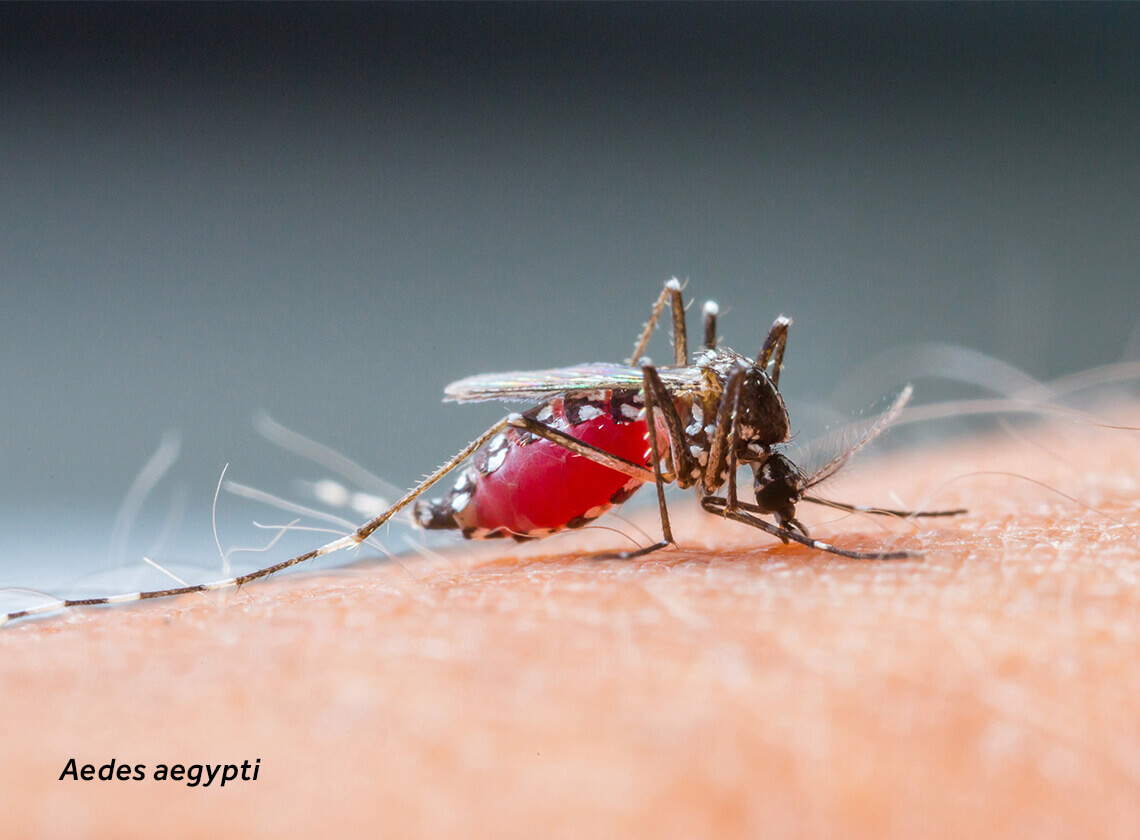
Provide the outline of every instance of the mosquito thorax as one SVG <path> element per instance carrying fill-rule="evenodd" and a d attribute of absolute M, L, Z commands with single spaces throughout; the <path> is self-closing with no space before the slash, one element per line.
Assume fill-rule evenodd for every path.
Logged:
<path fill-rule="evenodd" d="M 779 453 L 773 453 L 762 463 L 755 466 L 754 487 L 756 503 L 761 512 L 775 515 L 781 520 L 789 520 L 794 518 L 796 504 L 801 498 L 802 474 L 787 457 Z"/>
<path fill-rule="evenodd" d="M 740 391 L 737 418 L 738 459 L 742 462 L 754 462 L 766 458 L 771 446 L 787 440 L 790 434 L 790 424 L 787 409 L 777 387 L 764 369 L 751 360 L 743 357 L 726 347 L 703 350 L 694 361 L 714 383 L 715 401 L 718 405 L 730 378 L 741 370 L 747 372 Z M 708 416 L 715 417 L 715 407 L 705 412 Z"/>
<path fill-rule="evenodd" d="M 790 432 L 788 412 L 779 391 L 765 372 L 753 366 L 748 373 L 742 385 L 736 415 L 738 440 L 743 444 L 757 444 L 765 449 L 788 439 Z"/>

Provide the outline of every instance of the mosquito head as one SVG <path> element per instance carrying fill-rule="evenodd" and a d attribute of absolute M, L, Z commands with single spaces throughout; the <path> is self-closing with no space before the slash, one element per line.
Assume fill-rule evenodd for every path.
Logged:
<path fill-rule="evenodd" d="M 790 460 L 780 453 L 773 453 L 765 461 L 755 466 L 754 490 L 757 505 L 763 513 L 773 514 L 782 522 L 794 520 L 795 506 L 801 499 L 805 482 L 804 476 Z"/>

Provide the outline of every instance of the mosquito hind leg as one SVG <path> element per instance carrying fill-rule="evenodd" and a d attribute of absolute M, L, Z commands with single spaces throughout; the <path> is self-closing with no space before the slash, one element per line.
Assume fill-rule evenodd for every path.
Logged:
<path fill-rule="evenodd" d="M 647 364 L 643 369 L 643 389 L 651 470 L 616 456 L 524 415 L 512 415 L 505 420 L 507 424 L 545 439 L 610 468 L 644 481 L 653 481 L 656 488 L 663 539 L 649 546 L 626 552 L 607 553 L 601 556 L 622 559 L 637 558 L 675 543 L 671 528 L 664 491 L 666 483 L 672 481 L 686 487 L 692 484 L 692 472 L 699 471 L 697 460 L 685 449 L 683 424 L 670 395 L 653 366 Z M 657 435 L 657 411 L 662 413 L 669 438 L 673 474 L 666 475 Z"/>
<path fill-rule="evenodd" d="M 659 317 L 667 301 L 671 306 L 673 334 L 674 364 L 679 367 L 688 364 L 688 357 L 684 307 L 682 295 L 682 285 L 675 277 L 668 281 L 654 304 L 651 315 L 637 341 L 633 352 L 626 364 L 632 366 L 638 365 L 640 360 L 644 356 L 648 343 Z"/>
<path fill-rule="evenodd" d="M 675 543 L 671 530 L 665 495 L 665 479 L 661 467 L 662 460 L 656 433 L 656 413 L 659 409 L 664 417 L 670 443 L 670 449 L 675 483 L 682 488 L 691 486 L 701 478 L 700 462 L 686 449 L 683 423 L 670 394 L 653 366 L 647 364 L 643 369 L 643 387 L 651 462 L 654 466 L 654 477 L 664 540 L 649 547 L 616 555 L 623 559 L 636 558 Z"/>
<path fill-rule="evenodd" d="M 743 503 L 737 508 L 728 508 L 725 499 L 714 496 L 707 496 L 701 499 L 702 507 L 709 512 L 760 529 L 785 542 L 795 542 L 810 548 L 851 559 L 864 560 L 886 560 L 920 558 L 921 553 L 904 550 L 883 552 L 874 552 L 843 549 L 826 542 L 812 538 L 806 534 L 793 529 L 772 524 L 747 512 Z M 789 524 L 804 526 L 793 519 Z"/>
<path fill-rule="evenodd" d="M 817 497 L 804 495 L 801 500 L 811 503 L 851 513 L 862 513 L 894 517 L 903 519 L 918 518 L 946 517 L 961 515 L 969 512 L 964 508 L 936 511 L 915 511 L 899 510 L 876 507 L 856 505 L 828 500 Z"/>
<path fill-rule="evenodd" d="M 626 552 L 609 552 L 598 555 L 601 559 L 630 559 L 642 556 L 674 544 L 664 500 L 663 489 L 665 477 L 662 473 L 655 433 L 648 436 L 654 470 L 650 470 L 571 436 L 560 430 L 550 427 L 535 419 L 518 414 L 506 417 L 505 424 L 544 439 L 609 468 L 645 482 L 654 481 L 657 487 L 662 521 L 663 539 L 649 546 Z M 648 395 L 646 399 L 647 425 L 651 430 L 654 426 L 652 396 Z"/>

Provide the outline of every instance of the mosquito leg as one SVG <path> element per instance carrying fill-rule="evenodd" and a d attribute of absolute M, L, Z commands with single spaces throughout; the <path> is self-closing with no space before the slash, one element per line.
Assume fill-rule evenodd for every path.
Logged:
<path fill-rule="evenodd" d="M 508 425 L 521 429 L 550 441 L 603 465 L 644 481 L 652 480 L 656 486 L 663 537 L 662 541 L 646 548 L 614 555 L 623 559 L 638 557 L 674 543 L 664 492 L 664 485 L 671 480 L 682 486 L 691 486 L 693 471 L 699 471 L 699 464 L 686 448 L 682 421 L 671 396 L 652 365 L 643 366 L 643 387 L 650 463 L 654 466 L 652 471 L 593 446 L 538 421 L 521 415 L 512 415 L 507 418 Z M 658 411 L 663 415 L 670 442 L 670 450 L 673 466 L 673 475 L 666 475 L 662 469 L 663 457 L 658 445 L 656 416 Z"/>
<path fill-rule="evenodd" d="M 691 455 L 685 450 L 683 431 L 680 418 L 670 396 L 653 367 L 648 365 L 643 368 L 643 387 L 651 462 L 654 466 L 654 476 L 664 543 L 670 544 L 674 543 L 668 516 L 657 435 L 656 410 L 659 405 L 664 416 L 669 435 L 675 478 L 679 484 L 689 476 Z"/>
<path fill-rule="evenodd" d="M 729 459 L 727 453 L 729 448 L 728 441 L 733 421 L 733 416 L 747 369 L 742 367 L 731 374 L 725 387 L 715 423 L 713 437 L 710 443 L 708 460 L 704 470 L 703 487 L 705 495 L 712 495 L 732 474 L 728 469 L 726 463 Z"/>
<path fill-rule="evenodd" d="M 682 367 L 688 365 L 688 358 L 685 313 L 679 282 L 674 279 L 666 283 L 666 289 L 669 293 L 672 312 L 673 330 L 674 365 L 678 367 Z"/>
<path fill-rule="evenodd" d="M 673 480 L 681 487 L 691 486 L 701 474 L 699 462 L 686 447 L 683 424 L 672 397 L 652 365 L 643 366 L 643 386 L 651 461 L 654 466 L 654 474 L 663 538 L 662 542 L 634 551 L 621 553 L 614 556 L 625 560 L 642 556 L 675 543 L 670 526 L 664 486 L 666 479 L 661 470 L 662 461 L 656 434 L 656 413 L 659 409 L 664 417 L 669 439 L 674 471 Z"/>
<path fill-rule="evenodd" d="M 856 551 L 839 548 L 823 541 L 812 538 L 793 530 L 775 525 L 750 514 L 742 509 L 729 509 L 726 505 L 726 500 L 713 496 L 708 496 L 702 499 L 702 506 L 708 511 L 762 530 L 786 542 L 793 541 L 810 548 L 856 560 L 881 560 L 904 559 L 922 557 L 920 553 L 903 550 L 899 551 L 881 552 Z"/>
<path fill-rule="evenodd" d="M 895 517 L 905 519 L 921 517 L 946 517 L 960 515 L 967 513 L 965 508 L 937 511 L 916 511 L 898 510 L 875 507 L 862 506 L 832 501 L 812 496 L 803 496 L 802 501 L 808 502 L 852 513 L 863 513 Z"/>
<path fill-rule="evenodd" d="M 658 398 L 657 386 L 661 382 L 652 366 L 646 365 L 643 369 L 643 387 L 650 458 L 653 466 L 654 479 L 662 531 L 662 541 L 631 552 L 623 552 L 617 556 L 621 559 L 630 559 L 642 556 L 675 543 L 671 529 L 665 497 L 664 481 L 661 468 L 661 455 L 659 451 L 656 426 L 656 405 Z M 674 436 L 674 428 L 666 411 L 666 423 L 670 433 L 674 470 L 679 475 L 685 461 L 676 454 L 678 447 L 683 453 L 683 437 L 681 447 L 673 446 Z M 674 408 L 672 413 L 679 428 L 679 419 Z"/>
<path fill-rule="evenodd" d="M 730 420 L 730 430 L 728 436 L 727 459 L 727 499 L 729 508 L 734 508 L 738 505 L 737 488 L 738 461 L 737 454 L 739 433 L 740 401 L 743 389 L 742 385 L 736 388 L 732 396 L 732 414 Z"/>
<path fill-rule="evenodd" d="M 631 477 L 647 483 L 655 479 L 654 471 L 646 467 L 612 454 L 534 419 L 518 414 L 511 414 L 495 428 L 500 428 L 504 425 L 519 429 L 549 441 L 599 464 Z"/>
<path fill-rule="evenodd" d="M 715 349 L 717 345 L 716 328 L 719 311 L 719 307 L 715 302 L 710 300 L 705 303 L 703 307 L 703 339 L 703 348 L 709 350 Z"/>
<path fill-rule="evenodd" d="M 774 364 L 770 376 L 772 383 L 778 388 L 779 377 L 781 372 L 784 354 L 786 347 L 788 329 L 792 322 L 790 318 L 780 315 L 774 322 L 757 357 L 756 366 L 762 370 L 767 368 L 770 362 Z"/>
<path fill-rule="evenodd" d="M 666 282 L 663 290 L 654 304 L 651 315 L 637 341 L 633 353 L 626 363 L 631 366 L 638 365 L 640 359 L 644 356 L 647 345 L 662 310 L 668 301 L 671 306 L 673 329 L 674 364 L 678 366 L 686 366 L 688 359 L 684 308 L 681 292 L 682 286 L 675 277 Z"/>
<path fill-rule="evenodd" d="M 700 465 L 698 459 L 687 449 L 683 422 L 678 412 L 672 396 L 661 380 L 654 366 L 644 366 L 643 371 L 643 387 L 647 410 L 647 425 L 652 429 L 656 420 L 649 420 L 649 405 L 663 415 L 669 439 L 673 470 L 673 480 L 683 489 L 691 486 L 698 480 L 700 473 Z"/>
<path fill-rule="evenodd" d="M 531 418 L 516 414 L 507 417 L 507 424 L 547 440 L 602 465 L 644 481 L 652 481 L 656 484 L 662 526 L 663 540 L 634 551 L 601 554 L 602 558 L 630 559 L 642 556 L 674 544 L 664 497 L 664 486 L 667 477 L 661 471 L 661 460 L 656 438 L 653 389 L 647 385 L 645 398 L 650 456 L 654 469 L 650 470 L 593 446 Z"/>
<path fill-rule="evenodd" d="M 864 513 L 890 516 L 899 518 L 924 517 L 940 517 L 965 514 L 968 510 L 962 509 L 939 511 L 906 511 L 853 505 L 805 496 L 801 500 L 852 513 Z M 766 512 L 756 505 L 740 501 L 736 504 L 737 508 L 757 514 L 762 514 Z M 724 505 L 724 500 L 714 498 L 713 504 Z M 799 525 L 800 530 L 807 533 L 803 526 Z"/>
<path fill-rule="evenodd" d="M 538 436 L 602 465 L 645 482 L 653 481 L 656 485 L 663 538 L 659 543 L 634 551 L 608 555 L 624 559 L 639 557 L 674 543 L 664 495 L 664 484 L 673 481 L 682 484 L 683 479 L 690 481 L 692 473 L 699 464 L 686 449 L 682 422 L 668 390 L 653 367 L 648 365 L 643 368 L 643 382 L 650 461 L 653 466 L 652 470 L 614 455 L 531 418 L 516 413 L 505 420 L 507 425 Z M 656 416 L 658 411 L 662 413 L 668 433 L 674 473 L 668 476 L 662 469 L 663 457 L 658 445 Z"/>
<path fill-rule="evenodd" d="M 0 625 L 14 619 L 73 607 L 109 605 L 240 587 L 247 583 L 267 577 L 288 568 L 337 551 L 358 546 L 383 524 L 425 492 L 428 488 L 448 474 L 507 425 L 510 418 L 505 417 L 465 447 L 451 459 L 382 513 L 362 526 L 353 533 L 305 553 L 273 565 L 242 575 L 201 584 L 123 594 L 114 596 L 83 599 L 63 599 L 39 606 L 0 615 Z M 647 469 L 641 468 L 648 478 L 653 478 Z"/>

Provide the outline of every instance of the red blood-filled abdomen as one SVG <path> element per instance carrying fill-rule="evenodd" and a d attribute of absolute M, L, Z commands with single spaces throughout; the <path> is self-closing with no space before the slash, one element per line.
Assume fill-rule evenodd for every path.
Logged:
<path fill-rule="evenodd" d="M 479 538 L 506 536 L 536 537 L 569 527 L 578 527 L 604 513 L 611 506 L 625 501 L 643 482 L 592 461 L 553 442 L 509 428 L 482 448 L 445 497 L 417 506 L 416 516 L 426 528 L 460 528 L 466 537 Z M 607 392 L 586 397 L 556 398 L 526 414 L 601 450 L 640 465 L 648 465 L 646 426 L 637 394 Z M 668 447 L 667 437 L 660 435 L 660 445 Z"/>

